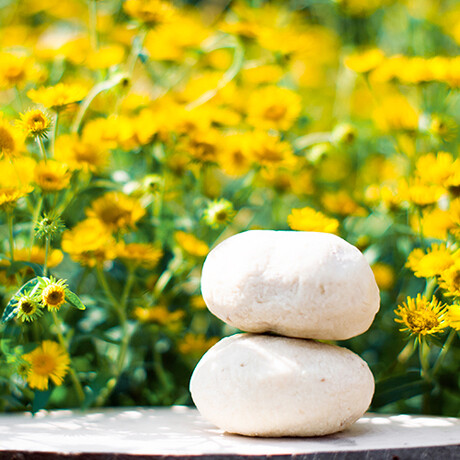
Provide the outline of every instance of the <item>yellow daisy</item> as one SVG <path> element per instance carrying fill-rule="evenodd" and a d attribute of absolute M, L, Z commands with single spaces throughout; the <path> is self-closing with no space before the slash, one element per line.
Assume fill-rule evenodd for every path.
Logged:
<path fill-rule="evenodd" d="M 34 102 L 43 106 L 57 111 L 61 110 L 70 104 L 81 101 L 87 95 L 88 91 L 86 87 L 80 84 L 74 84 L 58 83 L 57 85 L 46 87 L 42 87 L 38 89 L 32 89 L 27 92 L 27 96 Z"/>
<path fill-rule="evenodd" d="M 446 316 L 449 323 L 449 326 L 458 331 L 460 331 L 460 305 L 458 304 L 453 304 L 448 307 L 448 311 Z"/>
<path fill-rule="evenodd" d="M 45 113 L 38 109 L 32 109 L 23 114 L 20 114 L 20 119 L 18 122 L 18 126 L 20 126 L 26 135 L 29 135 L 41 137 L 46 137 L 50 127 L 50 120 Z"/>
<path fill-rule="evenodd" d="M 285 131 L 289 129 L 300 115 L 301 109 L 301 98 L 297 93 L 286 88 L 275 86 L 267 86 L 253 92 L 250 97 L 248 103 L 248 123 L 259 129 L 272 129 Z"/>
<path fill-rule="evenodd" d="M 136 223 L 146 214 L 145 210 L 137 199 L 129 197 L 123 193 L 114 191 L 115 192 L 109 192 L 92 202 L 91 208 L 86 211 L 87 217 L 97 219 L 111 231 L 127 230 L 130 228 L 134 228 Z"/>
<path fill-rule="evenodd" d="M 35 168 L 35 182 L 43 192 L 56 192 L 68 187 L 71 178 L 71 174 L 68 170 L 67 165 L 54 160 L 49 160 L 45 161 L 40 161 Z"/>
<path fill-rule="evenodd" d="M 25 293 L 15 298 L 17 305 L 15 309 L 17 318 L 23 322 L 32 322 L 43 313 L 40 307 L 39 303 L 36 298 L 31 296 L 30 294 Z"/>
<path fill-rule="evenodd" d="M 69 368 L 70 362 L 70 358 L 68 354 L 58 343 L 49 340 L 45 340 L 33 352 L 22 355 L 22 358 L 30 364 L 30 367 L 27 374 L 27 381 L 31 389 L 47 390 L 49 385 L 49 379 L 57 386 L 62 384 L 65 376 Z"/>
<path fill-rule="evenodd" d="M 416 298 L 407 297 L 407 301 L 400 305 L 395 311 L 396 317 L 395 321 L 404 325 L 401 331 L 409 331 L 412 335 L 416 335 L 419 341 L 421 336 L 430 335 L 441 332 L 449 325 L 446 319 L 447 306 L 439 301 L 433 296 L 430 301 L 424 296 L 418 294 Z"/>
<path fill-rule="evenodd" d="M 374 48 L 367 50 L 358 52 L 347 56 L 344 60 L 344 64 L 350 69 L 358 73 L 366 73 L 374 69 L 381 64 L 385 57 L 384 53 L 380 49 L 376 48 Z"/>
<path fill-rule="evenodd" d="M 17 128 L 11 125 L 3 116 L 0 112 L 0 158 L 4 157 L 9 159 L 17 157 L 23 149 L 24 145 L 24 136 L 21 131 Z"/>
<path fill-rule="evenodd" d="M 458 256 L 454 263 L 448 268 L 441 273 L 439 281 L 440 287 L 444 289 L 444 294 L 448 296 L 453 296 L 460 297 L 460 260 Z"/>
<path fill-rule="evenodd" d="M 160 0 L 126 0 L 123 4 L 123 8 L 127 14 L 151 27 L 157 26 L 158 25 L 172 22 L 175 18 L 176 14 L 176 9 L 171 2 Z"/>
<path fill-rule="evenodd" d="M 203 241 L 197 238 L 192 234 L 181 231 L 177 231 L 174 235 L 175 239 L 185 252 L 193 256 L 202 257 L 207 255 L 209 251 L 209 246 Z"/>
<path fill-rule="evenodd" d="M 44 278 L 40 281 L 39 288 L 37 295 L 40 296 L 41 302 L 46 307 L 51 311 L 55 311 L 59 310 L 62 305 L 66 302 L 66 291 L 67 287 L 66 280 L 57 280 L 52 277 L 50 279 Z"/>
<path fill-rule="evenodd" d="M 154 244 L 140 243 L 130 243 L 126 244 L 119 244 L 117 247 L 117 257 L 129 264 L 146 268 L 152 268 L 156 266 L 163 255 L 163 251 Z"/>
<path fill-rule="evenodd" d="M 216 344 L 220 340 L 216 337 L 206 338 L 204 334 L 199 334 L 187 333 L 181 341 L 179 342 L 178 347 L 180 352 L 185 355 L 188 355 L 194 358 L 198 358 L 202 356 L 207 350 Z"/>
<path fill-rule="evenodd" d="M 236 213 L 231 202 L 223 198 L 221 198 L 210 203 L 205 210 L 203 218 L 206 223 L 213 228 L 219 228 L 217 227 L 230 223 Z"/>
<path fill-rule="evenodd" d="M 414 249 L 410 254 L 406 263 L 406 267 L 410 268 L 414 273 L 416 277 L 423 277 L 427 278 L 437 276 L 439 275 L 453 265 L 455 260 L 451 251 L 447 248 L 445 244 L 433 244 L 427 251 L 427 253 L 418 248 Z"/>
<path fill-rule="evenodd" d="M 18 200 L 33 191 L 33 186 L 18 186 L 16 187 L 0 187 L 0 209 L 7 211 L 11 211 L 15 207 Z"/>
<path fill-rule="evenodd" d="M 292 230 L 307 231 L 331 233 L 337 234 L 339 226 L 339 221 L 333 218 L 328 217 L 322 213 L 310 207 L 305 207 L 300 209 L 292 209 L 291 213 L 287 218 L 288 225 Z"/>

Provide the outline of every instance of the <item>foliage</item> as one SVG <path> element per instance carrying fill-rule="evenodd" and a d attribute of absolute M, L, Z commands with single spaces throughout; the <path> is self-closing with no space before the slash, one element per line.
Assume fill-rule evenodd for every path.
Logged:
<path fill-rule="evenodd" d="M 0 20 L 0 234 L 0 291 L 3 313 L 0 329 L 0 410 L 6 411 L 61 407 L 117 405 L 162 405 L 191 403 L 188 388 L 189 375 L 200 356 L 222 336 L 235 332 L 207 312 L 199 290 L 200 268 L 209 249 L 228 236 L 252 228 L 325 231 L 336 233 L 361 249 L 372 266 L 381 291 L 381 309 L 370 331 L 344 344 L 367 359 L 378 381 L 372 410 L 459 415 L 460 236 L 459 83 L 460 9 L 456 1 L 336 0 L 277 2 L 257 1 L 174 3 L 159 0 L 5 1 Z"/>

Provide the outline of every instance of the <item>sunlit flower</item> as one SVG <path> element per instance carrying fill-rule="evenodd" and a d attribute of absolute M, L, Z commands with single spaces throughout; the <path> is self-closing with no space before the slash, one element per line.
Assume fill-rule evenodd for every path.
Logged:
<path fill-rule="evenodd" d="M 292 209 L 290 214 L 287 218 L 288 225 L 293 230 L 318 232 L 337 233 L 339 226 L 339 221 L 333 218 L 328 217 L 322 213 L 310 207 L 306 207 L 299 209 Z"/>
<path fill-rule="evenodd" d="M 440 275 L 439 283 L 440 287 L 444 289 L 444 294 L 448 296 L 453 296 L 460 297 L 460 259 L 458 256 L 454 263 L 450 267 L 443 271 Z"/>
<path fill-rule="evenodd" d="M 98 144 L 81 139 L 76 135 L 62 135 L 56 140 L 55 151 L 55 159 L 68 165 L 71 170 L 81 170 L 85 171 L 98 172 L 104 168 L 108 162 L 109 153 L 107 148 Z"/>
<path fill-rule="evenodd" d="M 345 216 L 349 215 L 360 216 L 364 216 L 367 214 L 365 209 L 356 203 L 350 195 L 346 191 L 342 190 L 334 193 L 325 193 L 321 200 L 326 210 L 332 213 L 341 215 Z"/>
<path fill-rule="evenodd" d="M 181 231 L 177 231 L 174 235 L 175 238 L 178 243 L 188 254 L 199 257 L 202 257 L 208 254 L 209 250 L 209 246 L 203 241 L 199 239 L 192 234 Z"/>
<path fill-rule="evenodd" d="M 460 331 L 460 304 L 455 304 L 448 306 L 448 309 L 446 317 L 449 323 L 449 326 L 456 330 L 456 331 Z"/>
<path fill-rule="evenodd" d="M 238 133 L 226 136 L 217 158 L 218 158 L 218 162 L 222 169 L 230 176 L 240 176 L 246 174 L 249 170 L 252 164 L 252 158 L 249 149 L 249 144 L 251 136 L 245 133 L 243 135 Z"/>
<path fill-rule="evenodd" d="M 163 254 L 162 250 L 154 244 L 142 243 L 130 243 L 126 244 L 120 244 L 117 248 L 117 257 L 123 260 L 125 263 L 146 268 L 152 268 L 156 266 L 160 260 Z"/>
<path fill-rule="evenodd" d="M 33 186 L 19 186 L 17 187 L 0 187 L 0 209 L 7 211 L 11 211 L 15 207 L 18 200 L 23 197 L 27 195 L 33 191 Z"/>
<path fill-rule="evenodd" d="M 114 191 L 115 192 L 109 192 L 93 201 L 90 208 L 86 212 L 87 216 L 98 220 L 111 231 L 126 230 L 130 228 L 134 228 L 136 223 L 146 214 L 145 210 L 137 199 L 129 197 L 123 193 Z"/>
<path fill-rule="evenodd" d="M 39 284 L 39 289 L 37 293 L 40 297 L 40 299 L 43 305 L 48 308 L 49 311 L 58 311 L 62 305 L 66 302 L 66 291 L 67 287 L 66 280 L 61 279 L 57 280 L 52 277 L 48 279 L 42 279 Z"/>
<path fill-rule="evenodd" d="M 432 209 L 424 209 L 420 220 L 418 216 L 413 216 L 411 223 L 412 228 L 417 232 L 422 232 L 425 237 L 446 240 L 449 231 L 455 228 L 455 225 L 449 211 L 436 208 Z"/>
<path fill-rule="evenodd" d="M 65 376 L 69 368 L 70 362 L 70 358 L 67 352 L 56 342 L 45 340 L 32 352 L 22 355 L 23 359 L 30 363 L 30 368 L 27 374 L 27 381 L 30 388 L 44 391 L 48 389 L 50 379 L 57 386 L 62 384 Z"/>
<path fill-rule="evenodd" d="M 344 61 L 345 65 L 352 70 L 359 73 L 366 73 L 376 68 L 384 59 L 384 53 L 379 48 L 373 48 L 365 51 L 355 53 L 347 56 Z"/>
<path fill-rule="evenodd" d="M 448 325 L 446 318 L 446 305 L 442 303 L 433 296 L 430 301 L 424 296 L 418 294 L 416 298 L 407 297 L 407 301 L 400 305 L 395 311 L 396 316 L 395 321 L 404 325 L 400 331 L 409 331 L 411 335 L 415 335 L 418 340 L 423 336 L 430 335 L 442 332 Z"/>
<path fill-rule="evenodd" d="M 170 22 L 174 20 L 176 13 L 176 9 L 169 1 L 157 0 L 127 0 L 123 3 L 123 7 L 126 13 L 151 27 Z"/>
<path fill-rule="evenodd" d="M 427 251 L 427 253 L 418 248 L 414 249 L 410 254 L 407 261 L 406 266 L 412 270 L 417 277 L 423 277 L 427 278 L 437 276 L 439 275 L 453 265 L 455 260 L 451 250 L 447 248 L 445 244 L 433 244 Z"/>
<path fill-rule="evenodd" d="M 437 154 L 430 153 L 422 156 L 417 160 L 415 172 L 422 182 L 430 184 L 436 184 L 441 186 L 445 186 L 446 180 L 452 175 L 454 160 L 452 155 L 447 152 L 440 152 Z"/>
<path fill-rule="evenodd" d="M 25 261 L 37 264 L 42 265 L 44 264 L 45 256 L 45 248 L 34 245 L 31 249 L 29 248 L 14 248 L 14 261 Z M 48 268 L 54 268 L 62 262 L 63 258 L 63 254 L 61 250 L 57 249 L 49 249 L 48 253 L 47 264 Z"/>
<path fill-rule="evenodd" d="M 107 69 L 115 65 L 122 63 L 125 55 L 125 52 L 123 47 L 117 44 L 112 44 L 101 47 L 96 50 L 92 50 L 86 60 L 86 64 L 89 68 L 94 70 L 101 69 Z"/>
<path fill-rule="evenodd" d="M 62 238 L 62 250 L 70 255 L 73 260 L 83 265 L 92 267 L 96 265 L 102 265 L 105 261 L 115 259 L 117 254 L 116 247 L 116 243 L 109 229 L 97 219 L 86 219 L 77 224 L 73 229 L 65 231 Z"/>
<path fill-rule="evenodd" d="M 0 87 L 4 88 L 19 87 L 23 86 L 31 75 L 32 67 L 31 59 L 26 56 L 9 53 L 0 53 Z"/>
<path fill-rule="evenodd" d="M 434 184 L 427 184 L 418 178 L 408 181 L 401 181 L 398 188 L 399 194 L 401 199 L 422 207 L 434 204 L 437 202 L 446 191 L 444 187 Z"/>
<path fill-rule="evenodd" d="M 248 103 L 248 122 L 256 128 L 263 129 L 288 130 L 299 116 L 301 111 L 301 98 L 297 93 L 288 89 L 276 86 L 267 86 L 253 92 L 250 97 Z"/>
<path fill-rule="evenodd" d="M 37 164 L 35 168 L 35 183 L 45 192 L 56 192 L 68 187 L 70 181 L 71 175 L 66 165 L 57 161 L 51 160 L 42 161 Z"/>
<path fill-rule="evenodd" d="M 278 136 L 269 134 L 269 133 L 260 131 L 249 134 L 247 140 L 248 146 L 247 146 L 249 154 L 255 164 L 268 167 L 277 166 L 291 166 L 295 161 L 292 148 L 288 142 L 280 140 Z"/>
<path fill-rule="evenodd" d="M 221 198 L 210 203 L 205 210 L 203 218 L 206 223 L 213 228 L 219 228 L 217 227 L 230 223 L 236 213 L 231 202 L 223 198 Z"/>
<path fill-rule="evenodd" d="M 42 87 L 38 89 L 32 89 L 27 92 L 27 96 L 34 102 L 43 106 L 57 111 L 61 110 L 70 104 L 81 101 L 87 95 L 88 91 L 86 86 L 79 84 L 74 84 L 58 83 L 57 85 L 46 87 Z"/>
<path fill-rule="evenodd" d="M 23 149 L 24 143 L 24 136 L 18 128 L 13 126 L 4 118 L 3 114 L 0 113 L 0 158 L 4 157 L 10 159 L 17 157 Z"/>
<path fill-rule="evenodd" d="M 18 126 L 20 126 L 23 130 L 26 135 L 36 136 L 41 137 L 46 137 L 48 133 L 50 126 L 50 120 L 45 113 L 38 109 L 32 109 L 23 114 L 20 115 L 20 119 L 18 122 Z"/>

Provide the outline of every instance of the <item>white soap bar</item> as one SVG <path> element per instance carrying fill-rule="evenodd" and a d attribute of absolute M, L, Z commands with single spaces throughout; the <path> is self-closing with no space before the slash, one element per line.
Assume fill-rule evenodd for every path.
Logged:
<path fill-rule="evenodd" d="M 346 429 L 365 413 L 370 404 L 374 390 L 374 379 L 366 363 L 358 356 L 345 348 L 303 339 L 296 339 L 265 335 L 239 334 L 223 339 L 205 354 L 196 367 L 191 378 L 190 389 L 194 402 L 203 417 L 227 432 L 251 436 L 312 436 L 325 435 Z"/>
<path fill-rule="evenodd" d="M 363 255 L 358 249 L 337 236 L 325 233 L 287 231 L 255 230 L 241 233 L 226 239 L 209 253 L 203 267 L 201 285 L 203 297 L 210 311 L 224 322 L 246 332 L 273 332 L 286 336 L 330 340 L 342 340 L 361 334 L 369 328 L 379 308 L 379 291 L 372 270 Z"/>

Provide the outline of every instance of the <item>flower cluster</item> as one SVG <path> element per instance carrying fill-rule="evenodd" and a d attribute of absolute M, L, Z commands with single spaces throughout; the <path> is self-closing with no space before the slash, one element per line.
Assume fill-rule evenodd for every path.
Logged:
<path fill-rule="evenodd" d="M 369 333 L 346 344 L 367 359 L 378 381 L 373 410 L 420 412 L 427 409 L 457 416 L 460 404 L 451 394 L 458 390 L 456 355 L 460 325 L 460 183 L 458 91 L 460 82 L 458 2 L 389 0 L 262 1 L 198 2 L 155 0 L 37 2 L 12 0 L 5 4 L 0 21 L 0 221 L 5 236 L 0 242 L 0 298 L 4 308 L 0 330 L 0 383 L 0 410 L 38 408 L 32 392 L 61 387 L 49 395 L 51 407 L 190 403 L 187 380 L 198 358 L 221 337 L 232 332 L 207 311 L 199 291 L 200 269 L 209 250 L 230 235 L 252 228 L 336 233 L 360 249 L 370 263 L 381 292 L 382 307 Z M 418 368 L 417 382 L 407 369 Z M 432 396 L 440 404 L 427 404 Z"/>

